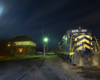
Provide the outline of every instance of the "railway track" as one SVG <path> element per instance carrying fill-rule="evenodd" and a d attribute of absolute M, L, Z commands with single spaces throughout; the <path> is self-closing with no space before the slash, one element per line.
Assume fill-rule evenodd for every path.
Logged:
<path fill-rule="evenodd" d="M 76 67 L 77 69 L 81 69 L 82 71 L 90 76 L 96 78 L 94 79 L 100 80 L 100 68 L 98 68 L 94 66 L 87 66 L 89 67 L 86 66 L 84 67 Z"/>
<path fill-rule="evenodd" d="M 88 75 L 87 76 L 95 78 L 96 80 L 100 80 L 100 68 L 99 68 L 95 66 L 80 66 L 78 67 L 74 65 L 73 64 L 68 62 L 67 60 L 63 59 L 63 62 L 67 62 L 66 61 L 70 64 L 69 65 L 76 67 L 74 68 L 79 69 L 84 73 Z"/>
<path fill-rule="evenodd" d="M 32 70 L 33 68 L 33 71 L 35 66 L 40 67 L 44 61 L 45 59 L 44 58 L 40 58 L 40 60 L 37 60 L 31 68 L 30 68 L 17 78 L 16 80 L 20 80 L 27 75 L 28 75 L 28 72 Z M 38 62 L 37 63 L 37 61 L 38 61 Z"/>

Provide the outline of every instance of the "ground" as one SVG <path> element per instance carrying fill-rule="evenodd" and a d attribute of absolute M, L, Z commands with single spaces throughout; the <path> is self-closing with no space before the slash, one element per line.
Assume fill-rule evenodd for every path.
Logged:
<path fill-rule="evenodd" d="M 65 60 L 61 58 L 57 55 L 49 55 L 47 56 L 46 54 L 46 58 L 45 60 L 42 55 L 42 58 L 40 57 L 35 58 L 35 57 L 27 59 L 22 59 L 13 61 L 3 62 L 0 63 L 0 80 L 97 80 L 95 79 L 92 77 L 92 78 L 83 73 L 80 69 L 75 69 L 75 66 L 72 65 Z"/>

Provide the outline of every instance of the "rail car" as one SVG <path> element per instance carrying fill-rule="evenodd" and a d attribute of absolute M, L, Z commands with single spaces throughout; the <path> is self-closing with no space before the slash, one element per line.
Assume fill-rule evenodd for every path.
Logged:
<path fill-rule="evenodd" d="M 100 56 L 100 53 L 98 51 L 99 45 L 97 41 L 96 37 L 91 37 L 91 30 L 82 28 L 79 26 L 79 28 L 70 30 L 69 29 L 66 33 L 62 38 L 61 42 L 58 43 L 57 47 L 57 51 L 58 51 L 60 56 L 66 59 L 70 62 L 76 65 L 77 66 L 91 65 L 92 67 L 92 65 L 95 66 L 99 65 L 100 59 L 99 60 Z"/>

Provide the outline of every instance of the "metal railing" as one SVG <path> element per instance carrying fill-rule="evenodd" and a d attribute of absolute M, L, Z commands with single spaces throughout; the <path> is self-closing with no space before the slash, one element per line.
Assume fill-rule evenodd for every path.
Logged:
<path fill-rule="evenodd" d="M 95 35 L 93 38 L 95 38 L 98 49 L 99 53 L 100 51 L 100 47 L 97 40 L 99 39 L 96 39 Z"/>

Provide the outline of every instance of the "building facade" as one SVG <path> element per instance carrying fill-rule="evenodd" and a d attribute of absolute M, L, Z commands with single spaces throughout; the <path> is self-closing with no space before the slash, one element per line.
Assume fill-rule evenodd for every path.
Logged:
<path fill-rule="evenodd" d="M 14 38 L 8 42 L 8 46 L 7 50 L 8 48 L 7 52 L 7 56 L 11 56 L 24 55 L 32 55 L 36 53 L 36 42 L 33 41 L 32 38 L 30 38 L 26 36 L 18 36 Z"/>

